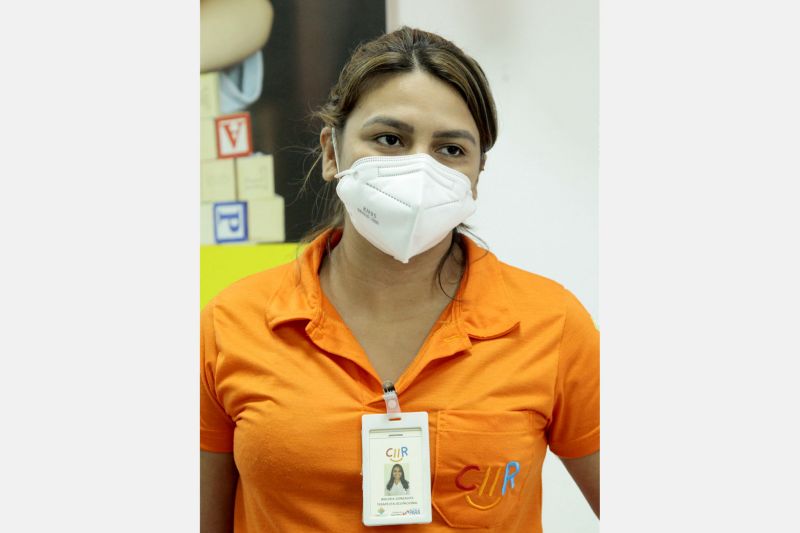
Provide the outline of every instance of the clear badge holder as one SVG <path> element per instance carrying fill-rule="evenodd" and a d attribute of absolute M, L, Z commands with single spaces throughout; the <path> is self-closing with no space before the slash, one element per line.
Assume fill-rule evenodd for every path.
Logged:
<path fill-rule="evenodd" d="M 387 409 L 387 414 L 362 415 L 362 455 L 363 523 L 368 526 L 430 523 L 432 519 L 430 475 L 430 447 L 427 412 L 401 412 L 398 398 L 391 381 L 384 384 L 384 398 Z"/>

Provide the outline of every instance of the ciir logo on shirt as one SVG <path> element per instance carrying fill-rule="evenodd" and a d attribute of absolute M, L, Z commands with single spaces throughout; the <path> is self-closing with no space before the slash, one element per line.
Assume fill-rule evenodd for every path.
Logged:
<path fill-rule="evenodd" d="M 504 496 L 514 490 L 515 486 L 514 480 L 520 471 L 520 464 L 516 461 L 510 461 L 504 465 L 487 466 L 483 468 L 477 465 L 472 464 L 464 466 L 455 478 L 455 484 L 457 488 L 465 492 L 466 502 L 473 508 L 484 511 L 492 508 L 499 504 Z M 499 482 L 502 476 L 502 483 Z"/>

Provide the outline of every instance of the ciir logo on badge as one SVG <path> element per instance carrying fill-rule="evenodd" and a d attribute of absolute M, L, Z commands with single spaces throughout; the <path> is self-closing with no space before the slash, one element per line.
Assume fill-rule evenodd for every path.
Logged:
<path fill-rule="evenodd" d="M 391 461 L 396 462 L 401 462 L 404 458 L 408 456 L 408 448 L 404 446 L 399 448 L 388 448 L 386 451 L 386 455 Z"/>

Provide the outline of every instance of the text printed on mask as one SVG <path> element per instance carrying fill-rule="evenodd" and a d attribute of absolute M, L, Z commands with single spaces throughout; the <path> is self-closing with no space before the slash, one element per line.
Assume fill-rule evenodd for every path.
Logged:
<path fill-rule="evenodd" d="M 377 217 L 376 213 L 375 213 L 366 207 L 362 207 L 357 209 L 358 212 L 369 219 L 374 223 L 379 225 L 379 223 L 376 217 Z"/>

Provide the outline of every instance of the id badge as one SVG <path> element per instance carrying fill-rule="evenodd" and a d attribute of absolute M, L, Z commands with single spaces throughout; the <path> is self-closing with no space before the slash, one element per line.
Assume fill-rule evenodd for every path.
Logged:
<path fill-rule="evenodd" d="M 363 523 L 368 526 L 428 523 L 432 522 L 430 472 L 430 457 L 428 419 L 428 412 L 402 412 L 396 420 L 389 420 L 389 414 L 362 415 L 362 428 Z"/>

